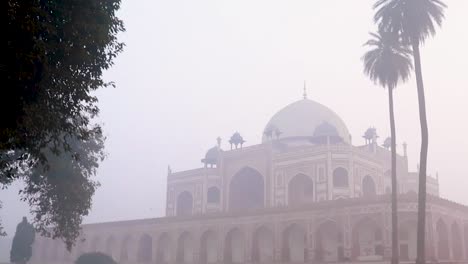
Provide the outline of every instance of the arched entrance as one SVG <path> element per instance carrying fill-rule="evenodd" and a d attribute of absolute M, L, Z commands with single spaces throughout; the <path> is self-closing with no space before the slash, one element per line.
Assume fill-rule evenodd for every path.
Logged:
<path fill-rule="evenodd" d="M 180 235 L 177 245 L 177 249 L 176 262 L 179 263 L 193 263 L 193 259 L 194 249 L 193 239 L 190 233 L 186 232 L 185 232 Z"/>
<path fill-rule="evenodd" d="M 308 258 L 307 253 L 306 247 L 307 243 L 307 237 L 305 229 L 296 224 L 294 224 L 287 227 L 283 233 L 283 239 L 282 260 L 285 262 L 289 262 L 302 263 L 306 262 Z"/>
<path fill-rule="evenodd" d="M 176 211 L 176 215 L 179 216 L 187 216 L 192 214 L 193 204 L 193 197 L 191 193 L 187 191 L 183 191 L 185 192 L 180 193 L 177 198 Z"/>
<path fill-rule="evenodd" d="M 370 175 L 368 175 L 364 177 L 362 183 L 362 188 L 363 196 L 366 197 L 372 197 L 376 195 L 376 187 L 375 183 L 373 179 Z"/>
<path fill-rule="evenodd" d="M 152 239 L 149 235 L 145 234 L 140 238 L 138 246 L 138 253 L 137 257 L 138 263 L 150 263 L 152 260 Z"/>
<path fill-rule="evenodd" d="M 453 259 L 457 261 L 462 260 L 463 257 L 462 240 L 460 229 L 457 223 L 455 222 L 454 222 L 451 227 L 452 239 L 452 249 Z"/>
<path fill-rule="evenodd" d="M 442 219 L 439 219 L 436 224 L 437 241 L 437 245 L 438 259 L 441 260 L 448 260 L 450 256 L 449 245 L 449 237 L 447 227 L 445 223 Z"/>
<path fill-rule="evenodd" d="M 288 185 L 288 205 L 297 205 L 309 203 L 313 202 L 314 194 L 314 184 L 311 178 L 303 174 L 298 174 L 291 179 Z"/>
<path fill-rule="evenodd" d="M 239 229 L 235 228 L 228 232 L 225 242 L 224 257 L 224 261 L 227 263 L 243 263 L 245 259 L 245 254 L 244 243 L 245 243 L 243 234 L 241 233 Z"/>
<path fill-rule="evenodd" d="M 204 232 L 201 238 L 200 253 L 200 263 L 205 264 L 215 263 L 218 262 L 218 243 L 217 238 L 214 232 L 212 231 L 208 231 Z"/>
<path fill-rule="evenodd" d="M 121 245 L 120 254 L 119 262 L 124 262 L 129 260 L 129 252 L 130 240 L 131 240 L 130 236 L 126 236 L 123 240 Z"/>
<path fill-rule="evenodd" d="M 170 262 L 170 241 L 169 237 L 167 233 L 163 233 L 158 239 L 156 257 L 156 263 L 161 264 L 166 264 Z"/>
<path fill-rule="evenodd" d="M 327 221 L 319 226 L 316 232 L 315 257 L 318 262 L 336 262 L 344 260 L 343 239 L 343 235 L 341 230 L 336 223 L 331 221 Z"/>
<path fill-rule="evenodd" d="M 229 194 L 229 210 L 243 210 L 256 209 L 264 207 L 264 183 L 263 176 L 257 171 L 251 168 L 247 167 L 241 170 L 235 174 L 230 183 Z"/>
<path fill-rule="evenodd" d="M 106 245 L 105 253 L 109 256 L 116 260 L 116 254 L 115 249 L 116 245 L 116 241 L 114 237 L 112 235 L 107 238 Z"/>
<path fill-rule="evenodd" d="M 352 234 L 352 239 L 353 243 L 352 248 L 352 256 L 354 260 L 379 260 L 383 259 L 383 237 L 382 230 L 378 224 L 373 220 L 369 218 L 365 218 L 360 221 L 353 227 Z"/>
<path fill-rule="evenodd" d="M 252 255 L 252 259 L 254 263 L 269 263 L 273 262 L 274 256 L 274 239 L 273 232 L 268 228 L 262 226 L 255 231 L 253 236 Z"/>
<path fill-rule="evenodd" d="M 399 242 L 399 247 L 400 259 L 406 261 L 415 260 L 417 252 L 416 246 L 417 242 L 417 221 L 407 221 L 399 225 L 399 237 L 398 235 Z"/>

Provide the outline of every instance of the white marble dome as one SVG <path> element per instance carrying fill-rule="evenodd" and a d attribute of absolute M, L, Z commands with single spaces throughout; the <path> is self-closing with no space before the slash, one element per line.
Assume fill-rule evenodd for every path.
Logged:
<path fill-rule="evenodd" d="M 302 99 L 286 106 L 274 115 L 265 127 L 263 134 L 262 142 L 267 142 L 273 139 L 288 140 L 313 140 L 315 135 L 319 134 L 323 136 L 323 131 L 316 131 L 317 128 L 321 129 L 326 126 L 328 131 L 333 131 L 333 137 L 339 137 L 341 142 L 350 144 L 350 134 L 343 120 L 335 113 L 330 109 L 323 105 L 308 99 Z M 334 127 L 336 129 L 330 129 L 330 127 Z"/>

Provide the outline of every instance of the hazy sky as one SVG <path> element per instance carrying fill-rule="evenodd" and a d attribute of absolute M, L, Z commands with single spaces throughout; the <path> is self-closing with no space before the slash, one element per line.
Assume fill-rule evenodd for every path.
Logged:
<path fill-rule="evenodd" d="M 368 38 L 369 31 L 373 30 L 371 0 L 307 0 L 281 1 L 223 0 L 171 1 L 140 0 L 123 2 L 120 17 L 124 20 L 127 30 L 120 38 L 127 44 L 124 53 L 119 56 L 114 67 L 106 73 L 106 79 L 115 81 L 117 88 L 99 91 L 100 118 L 107 136 L 106 149 L 109 155 L 100 168 L 98 178 L 102 185 L 95 194 L 92 211 L 84 222 L 92 222 L 164 216 L 167 165 L 175 171 L 201 167 L 200 160 L 208 149 L 216 143 L 216 137 L 221 136 L 226 150 L 226 141 L 237 129 L 247 141 L 247 145 L 260 143 L 263 129 L 271 116 L 284 106 L 302 98 L 303 80 L 307 81 L 309 98 L 329 107 L 342 117 L 353 136 L 353 144 L 363 144 L 362 134 L 370 125 L 377 128 L 382 140 L 389 135 L 387 93 L 381 88 L 374 85 L 363 75 L 361 57 L 366 49 L 362 45 Z M 430 39 L 422 50 L 423 73 L 425 82 L 430 133 L 429 174 L 439 173 L 441 196 L 467 204 L 468 173 L 464 165 L 468 164 L 468 86 L 468 49 L 467 18 L 468 0 L 444 0 L 449 6 L 444 24 L 434 39 Z M 398 151 L 402 153 L 401 142 L 407 141 L 411 168 L 415 170 L 419 155 L 420 134 L 415 82 L 414 78 L 405 85 L 398 87 L 395 98 Z M 0 216 L 10 235 L 28 208 L 17 199 L 18 183 L 7 190 L 0 190 L 0 199 L 5 204 Z"/>

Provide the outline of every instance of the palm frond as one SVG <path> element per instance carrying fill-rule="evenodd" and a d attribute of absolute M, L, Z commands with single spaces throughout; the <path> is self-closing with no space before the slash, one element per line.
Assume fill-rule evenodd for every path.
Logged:
<path fill-rule="evenodd" d="M 362 58 L 364 66 L 364 73 L 375 83 L 387 88 L 392 89 L 396 87 L 400 82 L 404 82 L 409 79 L 413 67 L 411 57 L 411 50 L 401 42 L 399 35 L 388 31 L 379 30 L 379 33 L 370 33 L 370 38 L 364 45 L 370 47 L 370 50 L 366 52 Z"/>
<path fill-rule="evenodd" d="M 411 40 L 416 40 L 423 43 L 427 37 L 433 36 L 436 32 L 436 26 L 441 26 L 444 19 L 444 11 L 448 6 L 440 0 L 378 0 L 373 6 L 376 11 L 374 16 L 374 20 L 379 26 L 379 28 L 390 31 L 399 32 L 405 42 L 409 42 Z"/>

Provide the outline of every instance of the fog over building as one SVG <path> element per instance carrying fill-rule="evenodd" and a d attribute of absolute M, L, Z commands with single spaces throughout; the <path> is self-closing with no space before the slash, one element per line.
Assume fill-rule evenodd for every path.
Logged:
<path fill-rule="evenodd" d="M 288 105 L 274 114 L 263 130 L 262 142 L 256 143 L 246 142 L 240 133 L 236 132 L 228 139 L 216 139 L 206 153 L 199 168 L 183 171 L 174 171 L 169 167 L 167 173 L 167 189 L 166 216 L 159 218 L 85 224 L 76 246 L 70 254 L 65 250 L 62 242 L 38 237 L 34 244 L 32 264 L 72 263 L 81 253 L 99 251 L 107 253 L 120 263 L 290 263 L 387 261 L 391 255 L 391 191 L 390 166 L 391 154 L 387 145 L 377 145 L 378 134 L 375 128 L 370 128 L 364 133 L 365 145 L 352 144 L 362 135 L 351 136 L 343 120 L 328 107 L 307 98 L 305 92 L 303 98 Z M 454 261 L 468 260 L 468 207 L 439 197 L 438 177 L 429 176 L 427 184 L 428 195 L 427 208 L 427 260 Z M 397 150 L 397 167 L 399 202 L 399 243 L 401 260 L 414 260 L 416 256 L 417 195 L 418 173 L 409 170 L 406 143 Z"/>

